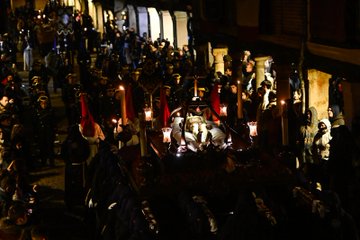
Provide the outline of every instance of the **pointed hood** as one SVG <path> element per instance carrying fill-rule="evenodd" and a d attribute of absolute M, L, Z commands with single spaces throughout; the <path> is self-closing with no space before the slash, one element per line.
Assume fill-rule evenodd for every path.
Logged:
<path fill-rule="evenodd" d="M 133 121 L 135 117 L 135 113 L 133 101 L 132 90 L 132 86 L 130 83 L 126 88 L 125 96 L 126 106 L 126 114 L 128 119 L 132 121 Z"/>
<path fill-rule="evenodd" d="M 219 86 L 218 83 L 216 83 L 213 88 L 211 92 L 210 98 L 211 100 L 211 105 L 214 111 L 219 115 L 220 115 L 220 97 L 218 91 Z M 213 115 L 213 120 L 216 121 L 218 120 L 216 116 Z"/>
<path fill-rule="evenodd" d="M 93 117 L 88 107 L 86 96 L 85 94 L 81 94 L 80 98 L 81 108 L 81 118 L 80 123 L 82 131 L 83 136 L 88 137 L 93 137 L 95 133 L 95 126 Z"/>
<path fill-rule="evenodd" d="M 160 94 L 160 118 L 161 126 L 163 127 L 167 127 L 168 125 L 168 120 L 170 116 L 170 111 L 168 106 L 168 102 L 166 98 L 165 90 L 163 89 L 161 89 Z"/>

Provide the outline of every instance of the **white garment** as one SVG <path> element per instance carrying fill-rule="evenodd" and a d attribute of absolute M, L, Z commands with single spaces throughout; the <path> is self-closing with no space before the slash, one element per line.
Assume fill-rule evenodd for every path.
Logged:
<path fill-rule="evenodd" d="M 88 166 L 93 158 L 94 158 L 98 151 L 98 144 L 100 141 L 105 139 L 105 137 L 100 126 L 96 123 L 94 123 L 95 125 L 95 133 L 93 137 L 87 137 L 83 135 L 83 130 L 81 124 L 79 124 L 79 130 L 82 135 L 83 138 L 87 140 L 89 144 L 90 152 L 89 156 L 86 161 L 86 162 Z"/>
<path fill-rule="evenodd" d="M 33 51 L 31 47 L 29 46 L 31 45 L 26 45 L 28 46 L 24 49 L 23 53 L 24 71 L 30 71 L 32 69 L 33 61 Z"/>
<path fill-rule="evenodd" d="M 212 137 L 212 141 L 215 146 L 223 146 L 225 141 L 226 135 L 222 130 L 218 128 L 216 124 L 210 121 L 206 121 L 206 124 L 201 124 L 200 128 L 203 128 L 209 125 L 211 126 L 211 129 L 207 130 L 207 132 L 206 133 L 210 132 Z M 180 126 L 184 119 L 181 117 L 175 117 L 173 122 L 171 126 L 172 126 L 172 135 L 179 145 L 181 145 L 182 128 Z M 185 141 L 189 144 L 196 146 L 197 145 L 197 138 L 195 133 L 193 132 L 185 131 Z M 207 134 L 202 134 L 201 139 L 202 142 L 206 140 L 206 138 Z M 205 131 L 205 129 L 201 130 Z"/>

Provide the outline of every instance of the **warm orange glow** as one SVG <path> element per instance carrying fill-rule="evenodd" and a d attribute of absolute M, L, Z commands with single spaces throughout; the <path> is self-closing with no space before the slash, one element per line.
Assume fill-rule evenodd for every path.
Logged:
<path fill-rule="evenodd" d="M 249 127 L 249 131 L 250 129 L 249 134 L 252 138 L 253 137 L 257 136 L 257 122 L 248 122 L 247 124 Z"/>
<path fill-rule="evenodd" d="M 152 121 L 152 112 L 151 108 L 144 108 L 145 117 L 145 121 Z"/>
<path fill-rule="evenodd" d="M 164 127 L 163 129 L 162 127 L 163 137 L 163 142 L 166 143 L 170 143 L 171 141 L 171 134 L 172 128 L 168 127 Z"/>
<path fill-rule="evenodd" d="M 220 107 L 220 111 L 219 115 L 222 116 L 227 116 L 227 106 L 225 104 L 221 104 Z"/>

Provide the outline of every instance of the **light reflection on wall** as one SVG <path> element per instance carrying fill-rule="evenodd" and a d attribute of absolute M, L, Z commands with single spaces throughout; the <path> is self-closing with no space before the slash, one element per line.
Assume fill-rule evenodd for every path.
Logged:
<path fill-rule="evenodd" d="M 177 47 L 182 48 L 183 46 L 188 44 L 188 40 L 187 21 L 187 16 L 186 12 L 179 11 L 175 11 L 174 13 L 176 21 L 176 32 L 177 40 L 176 38 Z"/>
<path fill-rule="evenodd" d="M 143 36 L 143 33 L 147 33 L 145 34 L 149 35 L 148 26 L 149 25 L 148 18 L 148 13 L 146 8 L 144 7 L 137 7 L 138 16 L 138 20 L 139 32 L 138 32 L 140 36 Z"/>
<path fill-rule="evenodd" d="M 163 38 L 168 40 L 173 47 L 174 45 L 174 34 L 173 21 L 171 16 L 169 12 L 170 11 L 161 11 L 162 22 L 163 30 L 162 28 Z"/>
<path fill-rule="evenodd" d="M 137 25 L 136 14 L 136 10 L 135 12 L 134 6 L 130 5 L 127 5 L 128 11 L 129 29 L 133 29 L 136 32 L 138 32 Z"/>
<path fill-rule="evenodd" d="M 150 17 L 150 36 L 153 41 L 157 39 L 160 35 L 161 31 L 160 24 L 160 20 L 159 15 L 156 9 L 154 8 L 148 8 L 148 12 Z"/>

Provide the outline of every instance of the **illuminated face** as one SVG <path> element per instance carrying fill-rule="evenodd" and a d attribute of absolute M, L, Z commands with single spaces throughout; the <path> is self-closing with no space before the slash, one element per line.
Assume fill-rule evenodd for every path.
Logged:
<path fill-rule="evenodd" d="M 165 94 L 166 96 L 170 96 L 171 92 L 170 88 L 165 88 Z"/>
<path fill-rule="evenodd" d="M 44 109 L 47 107 L 47 101 L 40 101 L 40 106 L 43 110 Z"/>
<path fill-rule="evenodd" d="M 177 85 L 178 84 L 180 83 L 180 77 L 177 77 L 175 80 Z"/>
<path fill-rule="evenodd" d="M 9 102 L 9 100 L 7 96 L 3 96 L 0 101 L 0 103 L 2 106 L 6 106 Z"/>
<path fill-rule="evenodd" d="M 253 70 L 253 65 L 251 63 L 247 63 L 246 68 L 246 72 L 252 72 Z"/>
<path fill-rule="evenodd" d="M 319 131 L 324 132 L 328 131 L 327 130 L 327 125 L 326 127 L 325 123 L 321 122 L 318 124 L 318 127 Z"/>
<path fill-rule="evenodd" d="M 247 97 L 246 93 L 242 92 L 242 99 L 245 100 L 247 99 Z"/>
<path fill-rule="evenodd" d="M 299 92 L 298 91 L 294 91 L 293 95 L 293 99 L 296 100 L 300 100 L 301 96 Z"/>
<path fill-rule="evenodd" d="M 231 88 L 231 93 L 236 94 L 237 92 L 237 86 L 233 85 L 231 85 L 230 90 Z"/>
<path fill-rule="evenodd" d="M 334 114 L 331 108 L 328 108 L 328 117 L 330 118 L 334 117 Z"/>

